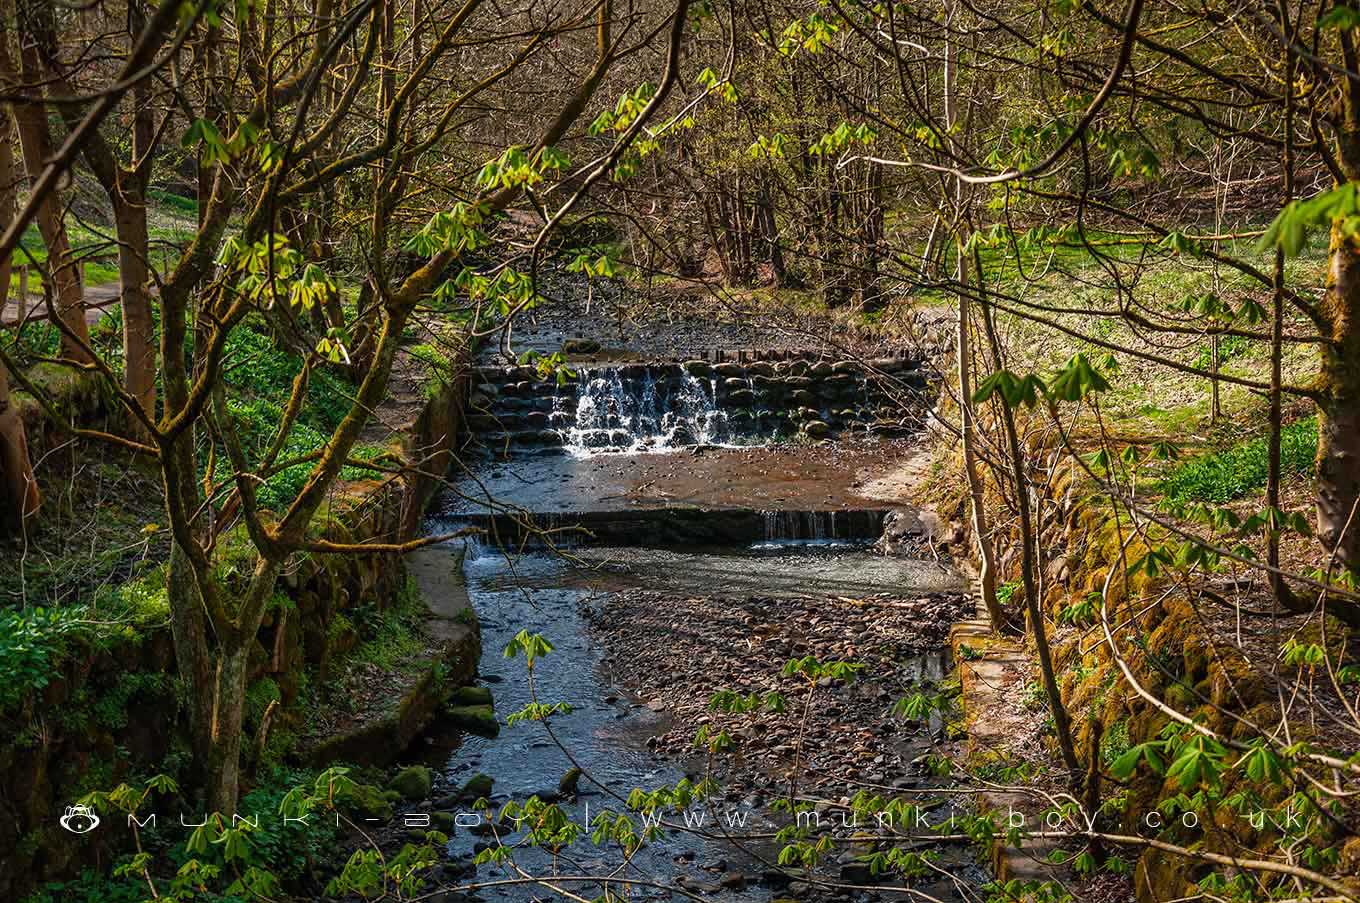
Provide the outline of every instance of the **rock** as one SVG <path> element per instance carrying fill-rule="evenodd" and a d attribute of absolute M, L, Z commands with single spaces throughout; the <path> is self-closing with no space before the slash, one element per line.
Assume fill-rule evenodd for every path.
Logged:
<path fill-rule="evenodd" d="M 730 404 L 748 407 L 754 404 L 756 400 L 756 396 L 752 390 L 748 388 L 741 388 L 733 390 L 729 393 L 727 399 Z"/>
<path fill-rule="evenodd" d="M 403 800 L 403 795 L 398 791 L 390 788 L 381 792 L 385 800 L 395 806 Z"/>
<path fill-rule="evenodd" d="M 597 354 L 601 349 L 601 343 L 593 339 L 578 337 L 574 337 L 566 340 L 562 346 L 562 352 L 567 355 L 578 354 Z"/>
<path fill-rule="evenodd" d="M 684 424 L 678 424 L 671 432 L 668 438 L 671 445 L 675 446 L 680 445 L 691 445 L 695 443 L 695 438 L 692 432 L 688 426 Z"/>
<path fill-rule="evenodd" d="M 841 865 L 839 874 L 841 882 L 851 884 L 862 885 L 874 883 L 874 877 L 869 866 L 861 862 L 852 862 Z"/>
<path fill-rule="evenodd" d="M 378 787 L 367 784 L 354 784 L 340 801 L 341 812 L 355 822 L 388 821 L 393 817 L 394 811 L 392 804 L 384 797 L 382 792 Z"/>
<path fill-rule="evenodd" d="M 466 686 L 455 689 L 450 698 L 450 703 L 459 706 L 493 706 L 493 697 L 492 692 L 488 687 L 474 686 Z"/>
<path fill-rule="evenodd" d="M 698 359 L 685 362 L 682 366 L 684 370 L 692 376 L 701 377 L 709 377 L 713 371 L 711 366 L 708 362 Z"/>
<path fill-rule="evenodd" d="M 474 801 L 491 795 L 494 784 L 494 779 L 482 773 L 477 773 L 460 790 L 457 797 L 459 801 Z"/>
<path fill-rule="evenodd" d="M 747 875 L 740 873 L 733 873 L 723 877 L 719 882 L 720 886 L 725 889 L 734 890 L 741 890 L 745 888 L 749 880 Z"/>
<path fill-rule="evenodd" d="M 883 554 L 910 556 L 917 553 L 919 543 L 932 541 L 938 526 L 933 515 L 929 516 L 915 508 L 897 508 L 889 511 L 884 519 L 882 533 L 876 545 Z"/>
<path fill-rule="evenodd" d="M 825 361 L 820 361 L 811 365 L 808 371 L 809 376 L 819 379 L 832 375 L 833 371 L 833 363 Z"/>
<path fill-rule="evenodd" d="M 579 781 L 582 773 L 580 768 L 572 767 L 565 772 L 561 778 L 558 785 L 558 792 L 562 797 L 571 798 L 576 796 Z"/>
<path fill-rule="evenodd" d="M 743 365 L 733 362 L 724 362 L 714 366 L 712 370 L 719 375 L 725 377 L 739 377 L 745 375 L 745 369 Z"/>
<path fill-rule="evenodd" d="M 425 766 L 416 765 L 406 767 L 399 771 L 389 784 L 389 788 L 397 792 L 405 799 L 413 802 L 423 800 L 429 797 L 433 784 L 433 777 L 430 769 Z"/>
<path fill-rule="evenodd" d="M 787 887 L 794 877 L 779 869 L 766 869 L 761 872 L 759 879 L 760 883 L 773 887 L 780 888 Z"/>
<path fill-rule="evenodd" d="M 704 895 L 711 895 L 719 893 L 722 889 L 719 885 L 698 881 L 683 875 L 676 879 L 676 884 L 682 888 L 693 893 Z"/>
<path fill-rule="evenodd" d="M 803 431 L 811 438 L 819 439 L 827 437 L 830 433 L 830 428 L 828 424 L 820 420 L 807 420 L 802 427 Z"/>
<path fill-rule="evenodd" d="M 494 709 L 489 705 L 449 705 L 443 711 L 448 723 L 464 731 L 486 737 L 496 737 L 499 732 L 499 724 L 494 713 Z"/>
<path fill-rule="evenodd" d="M 433 828 L 448 836 L 453 836 L 455 829 L 455 814 L 448 812 L 434 812 L 431 817 L 431 823 Z"/>

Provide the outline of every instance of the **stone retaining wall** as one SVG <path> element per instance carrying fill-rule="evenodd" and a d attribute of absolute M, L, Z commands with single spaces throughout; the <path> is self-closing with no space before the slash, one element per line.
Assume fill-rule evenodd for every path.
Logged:
<path fill-rule="evenodd" d="M 66 805 L 93 789 L 108 789 L 134 777 L 181 770 L 188 763 L 187 718 L 175 673 L 173 644 L 167 619 L 128 629 L 121 637 L 93 642 L 73 638 L 46 688 L 24 700 L 15 710 L 0 711 L 0 900 L 18 900 L 37 886 L 107 860 L 112 850 L 100 837 L 66 834 L 55 820 Z M 333 658 L 351 648 L 359 638 L 346 614 L 361 605 L 381 612 L 396 600 L 407 579 L 403 557 L 391 553 L 367 555 L 308 555 L 295 560 L 278 588 L 290 601 L 272 608 L 261 630 L 248 684 L 246 766 L 251 766 L 262 704 L 278 701 L 273 730 L 282 734 L 301 713 L 288 709 L 299 701 L 304 675 L 323 681 Z M 421 515 L 442 484 L 432 475 L 445 472 L 462 431 L 468 380 L 464 367 L 441 383 L 401 444 L 406 459 L 423 462 L 424 474 L 397 480 L 352 482 L 341 487 L 316 525 L 322 536 L 338 541 L 405 541 L 419 534 Z M 478 650 L 462 642 L 434 668 L 443 689 L 473 676 Z M 414 701 L 402 707 L 396 740 L 408 741 L 432 718 L 435 708 Z M 72 412 L 104 417 L 79 384 Z"/>

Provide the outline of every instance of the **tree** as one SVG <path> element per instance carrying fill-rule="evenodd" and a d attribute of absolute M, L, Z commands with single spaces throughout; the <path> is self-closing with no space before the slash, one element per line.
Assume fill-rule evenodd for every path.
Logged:
<path fill-rule="evenodd" d="M 7 533 L 23 531 L 27 518 L 36 513 L 40 505 L 40 494 L 29 457 L 25 427 L 11 399 L 8 368 L 0 362 L 0 530 Z M 0 220 L 7 221 L 13 216 L 15 205 L 15 166 L 12 129 L 7 119 L 0 119 Z M 0 261 L 0 310 L 9 296 L 12 273 L 12 256 L 7 254 Z"/>
<path fill-rule="evenodd" d="M 250 655 L 279 574 L 294 554 L 392 553 L 424 541 L 351 545 L 322 539 L 314 522 L 348 465 L 367 466 L 351 457 L 374 410 L 380 408 L 404 332 L 428 296 L 472 265 L 464 255 L 491 242 L 498 212 L 518 203 L 542 204 L 565 172 L 566 157 L 554 149 L 586 111 L 616 61 L 654 47 L 635 33 L 666 36 L 663 78 L 632 124 L 602 149 L 544 228 L 566 215 L 584 190 L 616 166 L 674 84 L 687 5 L 617 18 L 612 5 L 584 4 L 545 23 L 506 35 L 500 15 L 477 0 L 411 7 L 382 0 L 363 0 L 352 6 L 275 6 L 268 21 L 250 4 L 181 22 L 171 45 L 196 61 L 197 78 L 169 84 L 163 91 L 159 130 L 188 113 L 183 142 L 199 156 L 200 230 L 159 288 L 161 410 L 159 416 L 100 359 L 91 364 L 139 427 L 136 438 L 99 437 L 155 459 L 162 473 L 171 546 L 166 580 L 178 665 L 190 688 L 193 747 L 210 808 L 230 813 L 238 797 L 243 702 Z M 285 216 L 356 180 L 368 181 L 366 211 L 345 210 L 346 220 L 365 224 L 351 239 L 370 269 L 358 307 L 322 334 L 308 333 L 306 313 L 335 291 L 334 278 L 290 242 Z M 232 363 L 232 339 L 258 317 L 274 322 L 307 357 L 267 442 L 252 442 L 223 373 Z M 554 94 L 560 111 L 527 146 L 510 147 L 487 163 L 483 142 L 501 130 L 486 111 L 524 106 L 519 91 L 549 47 L 561 54 L 592 21 L 582 78 Z M 332 436 L 299 458 L 285 451 L 308 399 L 309 375 L 329 367 L 337 354 L 350 356 L 355 393 Z M 145 189 L 144 173 L 121 171 L 98 137 L 88 137 L 83 156 L 135 220 L 131 197 Z M 280 471 L 301 465 L 309 471 L 294 495 L 270 504 L 261 501 L 261 487 Z M 419 35 L 420 52 L 401 57 L 392 52 L 399 34 Z M 141 110 L 133 115 L 139 148 L 155 146 Z M 60 100 L 70 124 L 83 105 L 69 89 Z M 36 56 L 23 72 L 28 90 L 40 82 Z M 134 222 L 119 240 L 134 246 L 144 224 Z M 228 89 L 218 76 L 229 69 L 245 76 Z M 130 246 L 131 279 L 146 256 Z M 495 280 L 496 293 L 515 280 Z M 166 26 L 162 15 L 147 30 Z"/>
<path fill-rule="evenodd" d="M 10 53 L 8 34 L 0 34 L 0 78 L 10 85 L 24 85 L 30 88 L 25 97 L 12 103 L 12 111 L 30 180 L 36 182 L 54 151 L 45 105 L 41 99 L 45 80 L 38 46 L 47 40 L 53 28 L 53 6 L 38 0 L 18 0 L 16 9 L 3 11 L 5 19 L 16 23 L 15 38 L 19 48 L 17 70 Z M 85 319 L 84 297 L 79 263 L 73 255 L 65 223 L 65 210 L 59 190 L 50 190 L 42 195 L 37 220 L 48 254 L 49 316 L 63 324 L 62 353 L 74 361 L 90 363 L 89 332 Z"/>

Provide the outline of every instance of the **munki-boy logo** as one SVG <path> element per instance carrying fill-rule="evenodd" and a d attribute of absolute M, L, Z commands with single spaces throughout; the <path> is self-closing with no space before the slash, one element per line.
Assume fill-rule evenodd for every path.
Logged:
<path fill-rule="evenodd" d="M 80 805 L 67 806 L 64 814 L 59 820 L 62 827 L 68 831 L 77 834 L 85 834 L 95 829 L 100 823 L 100 819 L 88 806 Z"/>

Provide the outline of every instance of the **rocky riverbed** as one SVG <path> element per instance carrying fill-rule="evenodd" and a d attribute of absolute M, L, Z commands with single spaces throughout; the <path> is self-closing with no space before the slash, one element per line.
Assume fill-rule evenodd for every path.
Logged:
<path fill-rule="evenodd" d="M 924 773 L 918 760 L 930 738 L 928 731 L 893 716 L 896 701 L 944 672 L 941 648 L 952 622 L 971 612 L 972 604 L 964 595 L 943 592 L 902 598 L 884 594 L 863 598 L 709 597 L 640 591 L 612 594 L 589 607 L 587 617 L 605 652 L 605 666 L 612 679 L 647 699 L 650 708 L 669 716 L 666 726 L 646 741 L 657 754 L 672 758 L 692 758 L 696 733 L 705 726 L 711 736 L 726 731 L 733 739 L 732 751 L 715 762 L 721 775 L 767 799 L 786 791 L 794 773 L 800 790 L 840 799 L 862 789 L 915 787 Z M 852 682 L 823 677 L 813 689 L 802 676 L 780 676 L 786 661 L 807 657 L 863 664 L 864 669 Z M 744 694 L 778 692 L 787 699 L 787 711 L 725 714 L 709 707 L 714 694 L 724 689 Z M 811 690 L 811 702 L 805 724 L 802 710 Z"/>

